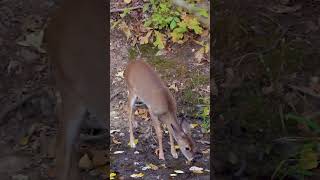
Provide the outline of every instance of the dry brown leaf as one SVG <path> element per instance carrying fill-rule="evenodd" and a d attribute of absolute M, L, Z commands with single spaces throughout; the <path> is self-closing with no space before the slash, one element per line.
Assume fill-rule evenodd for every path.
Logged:
<path fill-rule="evenodd" d="M 121 142 L 117 140 L 113 137 L 112 139 L 113 143 L 118 145 L 122 143 Z"/>
<path fill-rule="evenodd" d="M 152 30 L 150 31 L 144 36 L 139 37 L 140 43 L 141 44 L 148 44 L 149 42 L 149 38 L 151 35 L 153 31 Z"/>
<path fill-rule="evenodd" d="M 84 157 L 83 155 L 79 161 L 79 168 L 89 170 L 90 168 L 91 170 L 93 166 L 92 162 L 87 154 L 84 155 Z"/>
<path fill-rule="evenodd" d="M 173 83 L 173 84 L 169 86 L 169 89 L 172 89 L 176 92 L 178 92 L 178 88 L 176 84 L 177 83 Z"/>
<path fill-rule="evenodd" d="M 128 25 L 127 25 L 123 20 L 119 26 L 119 29 L 123 31 L 125 34 L 127 38 L 127 41 L 132 35 L 132 34 L 130 29 Z"/>
<path fill-rule="evenodd" d="M 204 56 L 205 49 L 206 48 L 202 47 L 195 53 L 195 57 L 197 61 L 197 63 L 201 63 L 202 60 Z"/>

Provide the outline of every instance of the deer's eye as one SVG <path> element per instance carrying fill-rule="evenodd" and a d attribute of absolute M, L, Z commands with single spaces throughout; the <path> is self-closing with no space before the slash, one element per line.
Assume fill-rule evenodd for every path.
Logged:
<path fill-rule="evenodd" d="M 186 147 L 185 150 L 190 151 L 190 148 L 188 147 Z"/>

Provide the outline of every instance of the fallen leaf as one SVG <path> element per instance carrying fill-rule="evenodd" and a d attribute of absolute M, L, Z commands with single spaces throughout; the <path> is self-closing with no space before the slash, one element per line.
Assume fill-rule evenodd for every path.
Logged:
<path fill-rule="evenodd" d="M 176 174 L 170 174 L 170 176 L 175 177 L 178 175 Z"/>
<path fill-rule="evenodd" d="M 139 154 L 139 151 L 135 151 L 134 154 Z"/>
<path fill-rule="evenodd" d="M 175 92 L 178 92 L 178 88 L 174 82 L 173 84 L 169 86 L 169 89 L 173 89 Z"/>
<path fill-rule="evenodd" d="M 134 139 L 134 144 L 137 145 L 138 141 L 138 139 Z M 130 146 L 130 142 L 129 141 L 128 146 Z"/>
<path fill-rule="evenodd" d="M 132 34 L 128 25 L 127 25 L 123 20 L 119 26 L 119 29 L 123 31 L 125 34 L 127 38 L 127 41 L 132 35 Z"/>
<path fill-rule="evenodd" d="M 207 154 L 210 153 L 210 149 L 207 149 L 202 151 L 203 154 Z"/>
<path fill-rule="evenodd" d="M 130 177 L 135 178 L 140 178 L 144 176 L 144 174 L 142 173 L 137 173 L 139 174 L 134 174 L 130 175 Z"/>
<path fill-rule="evenodd" d="M 124 151 L 116 151 L 112 154 L 120 154 L 124 153 Z"/>
<path fill-rule="evenodd" d="M 191 129 L 192 128 L 195 128 L 199 126 L 199 124 L 193 123 L 195 124 L 190 124 Z"/>
<path fill-rule="evenodd" d="M 124 71 L 120 71 L 114 76 L 119 77 L 123 79 L 124 77 Z"/>
<path fill-rule="evenodd" d="M 114 138 L 112 138 L 112 140 L 114 144 L 118 144 L 118 145 L 122 143 Z"/>
<path fill-rule="evenodd" d="M 175 173 L 179 174 L 183 174 L 185 172 L 181 170 L 174 170 Z"/>
<path fill-rule="evenodd" d="M 29 34 L 25 36 L 25 40 L 17 42 L 18 45 L 29 47 L 33 47 L 41 53 L 45 53 L 46 51 L 43 49 L 41 47 L 44 33 L 42 29 L 40 32 L 36 32 Z"/>
<path fill-rule="evenodd" d="M 28 144 L 29 140 L 29 136 L 25 136 L 20 139 L 20 143 L 19 144 L 23 146 Z"/>
<path fill-rule="evenodd" d="M 79 165 L 78 163 L 79 168 L 88 170 L 93 168 L 93 165 L 91 160 L 90 160 L 88 155 L 86 153 L 84 156 L 83 155 L 79 161 Z"/>
<path fill-rule="evenodd" d="M 132 1 L 130 0 L 124 0 L 125 3 L 128 4 Z"/>
<path fill-rule="evenodd" d="M 109 178 L 110 176 L 110 180 L 116 179 L 115 178 L 117 174 L 113 172 L 111 173 L 110 174 Z"/>
<path fill-rule="evenodd" d="M 200 174 L 203 173 L 203 168 L 195 166 L 193 166 L 188 169 L 194 173 Z"/>
<path fill-rule="evenodd" d="M 151 163 L 147 165 L 153 170 L 158 170 L 159 168 L 159 167 Z"/>
<path fill-rule="evenodd" d="M 118 130 L 110 130 L 110 134 L 112 134 L 116 132 L 120 132 L 120 129 L 116 129 Z"/>
<path fill-rule="evenodd" d="M 150 31 L 144 36 L 139 37 L 140 43 L 141 44 L 145 44 L 149 43 L 149 38 L 151 35 L 153 31 L 152 30 Z"/>
<path fill-rule="evenodd" d="M 202 47 L 195 53 L 195 57 L 197 61 L 197 63 L 201 63 L 202 60 L 204 56 L 205 49 L 206 48 Z"/>

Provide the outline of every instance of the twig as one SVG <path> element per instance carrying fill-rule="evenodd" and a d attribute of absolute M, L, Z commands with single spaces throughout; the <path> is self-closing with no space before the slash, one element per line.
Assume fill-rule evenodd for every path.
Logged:
<path fill-rule="evenodd" d="M 279 111 L 282 127 L 282 128 L 285 133 L 286 135 L 287 133 L 287 129 L 284 121 L 283 108 L 283 107 L 280 103 L 279 107 Z"/>
<path fill-rule="evenodd" d="M 279 37 L 273 44 L 272 46 L 267 49 L 257 52 L 252 52 L 245 54 L 242 56 L 234 60 L 239 60 L 239 61 L 236 66 L 239 66 L 242 62 L 245 57 L 246 59 L 246 57 L 251 55 L 260 56 L 270 52 L 271 51 L 278 47 L 279 44 L 282 39 L 286 34 L 288 32 L 289 28 L 286 28 Z"/>
<path fill-rule="evenodd" d="M 317 98 L 320 98 L 320 94 L 318 94 L 314 92 L 310 89 L 305 87 L 300 87 L 292 85 L 288 85 L 289 87 L 295 90 L 297 90 L 304 93 Z"/>
<path fill-rule="evenodd" d="M 123 12 L 127 9 L 131 11 L 132 10 L 141 9 L 144 7 L 142 6 L 136 6 L 134 7 L 124 8 L 114 9 L 110 10 L 110 13 L 116 13 Z"/>
<path fill-rule="evenodd" d="M 0 126 L 7 122 L 8 119 L 5 118 L 9 112 L 13 111 L 30 99 L 37 95 L 41 94 L 41 93 L 45 92 L 45 90 L 41 88 L 42 89 L 38 89 L 29 94 L 26 95 L 20 99 L 16 102 L 12 104 L 5 107 L 0 113 Z"/>
<path fill-rule="evenodd" d="M 282 143 L 287 142 L 291 142 L 306 141 L 313 140 L 320 141 L 320 138 L 318 137 L 281 137 L 283 138 L 279 138 L 272 141 L 274 142 L 278 142 Z"/>

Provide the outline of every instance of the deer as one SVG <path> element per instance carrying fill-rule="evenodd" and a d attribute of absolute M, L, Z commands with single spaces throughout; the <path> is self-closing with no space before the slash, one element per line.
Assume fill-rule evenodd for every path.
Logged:
<path fill-rule="evenodd" d="M 165 160 L 162 141 L 163 137 L 161 126 L 163 122 L 168 128 L 171 151 L 172 158 L 178 159 L 178 155 L 174 143 L 174 139 L 176 140 L 182 153 L 188 161 L 192 161 L 198 155 L 194 141 L 189 132 L 189 124 L 183 119 L 178 122 L 177 115 L 177 107 L 175 99 L 167 87 L 153 68 L 147 63 L 140 58 L 129 62 L 124 72 L 124 77 L 128 91 L 128 102 L 129 136 L 129 144 L 131 148 L 135 148 L 133 128 L 137 126 L 137 123 L 134 119 L 134 113 L 136 99 L 138 98 L 147 106 L 154 129 L 158 140 L 159 150 L 158 156 L 160 160 Z"/>
<path fill-rule="evenodd" d="M 77 180 L 81 179 L 78 167 L 79 153 L 77 153 L 77 145 L 79 141 L 80 127 L 83 122 L 83 117 L 86 111 L 93 113 L 97 118 L 98 122 L 95 126 L 104 128 L 108 128 L 106 121 L 108 107 L 107 105 L 109 94 L 107 82 L 108 71 L 107 46 L 107 30 L 105 25 L 107 18 L 106 1 L 102 0 L 63 0 L 59 9 L 52 14 L 45 31 L 44 41 L 45 41 L 49 61 L 53 68 L 53 73 L 56 84 L 56 87 L 60 94 L 60 98 L 57 103 L 57 112 L 58 124 L 56 152 L 56 174 L 58 180 L 66 180 L 68 179 Z"/>

